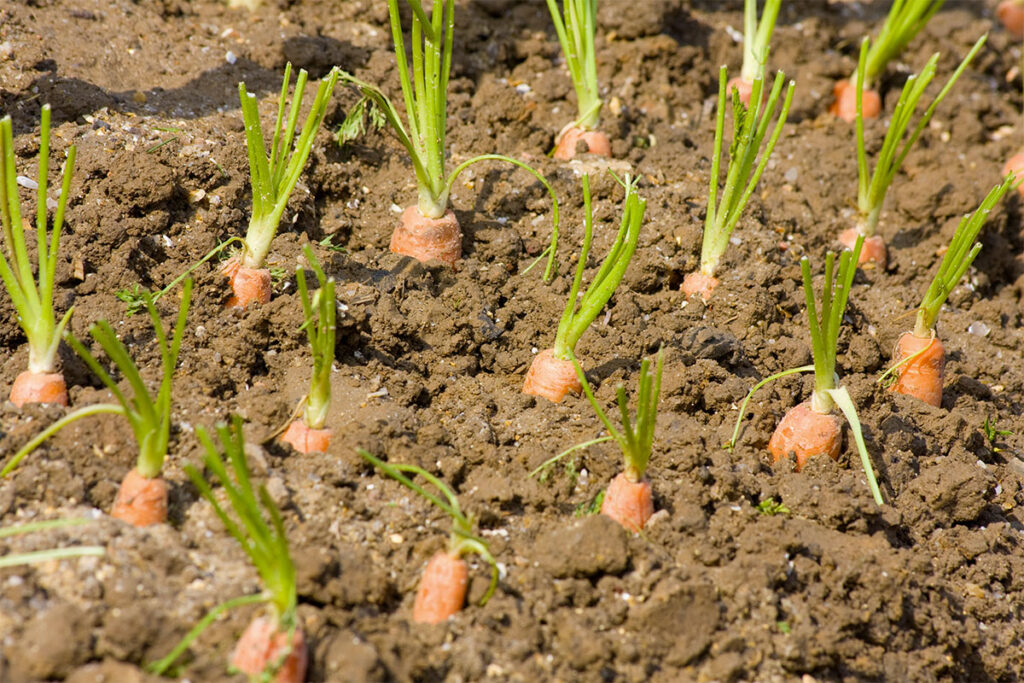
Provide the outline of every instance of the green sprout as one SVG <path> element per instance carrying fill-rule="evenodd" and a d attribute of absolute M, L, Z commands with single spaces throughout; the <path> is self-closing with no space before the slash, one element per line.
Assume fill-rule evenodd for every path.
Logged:
<path fill-rule="evenodd" d="M 233 598 L 213 608 L 182 640 L 166 657 L 147 666 L 147 670 L 158 675 L 164 673 L 220 614 L 240 605 L 269 602 L 278 631 L 293 634 L 298 627 L 296 575 L 281 514 L 264 484 L 254 490 L 246 457 L 241 418 L 233 414 L 231 426 L 219 423 L 215 430 L 222 447 L 217 447 L 204 428 L 198 426 L 196 434 L 205 451 L 203 461 L 206 468 L 221 485 L 234 513 L 234 519 L 218 501 L 210 484 L 193 464 L 184 465 L 185 472 L 200 493 L 210 504 L 225 528 L 247 554 L 260 577 L 264 592 Z"/>
<path fill-rule="evenodd" d="M 778 16 L 781 0 L 766 0 L 760 21 L 758 19 L 756 0 L 745 0 L 744 9 L 744 23 L 743 60 L 740 75 L 741 80 L 752 84 L 763 71 L 766 64 L 772 35 Z"/>
<path fill-rule="evenodd" d="M 791 511 L 783 502 L 777 502 L 772 496 L 761 501 L 755 508 L 761 515 L 772 516 L 780 514 L 791 515 Z"/>
<path fill-rule="evenodd" d="M 86 556 L 102 556 L 106 553 L 102 546 L 77 546 L 73 547 L 50 549 L 12 554 L 0 557 L 0 568 L 4 568 Z M 53 520 L 34 522 L 10 527 L 0 528 L 0 539 L 44 530 L 89 524 L 93 520 L 81 518 L 66 518 Z"/>
<path fill-rule="evenodd" d="M 866 57 L 866 67 L 863 71 L 863 78 L 857 75 L 858 92 L 873 87 L 885 70 L 888 63 L 899 55 L 941 7 L 945 0 L 894 0 L 881 30 Z"/>
<path fill-rule="evenodd" d="M 585 235 L 573 282 L 562 317 L 557 328 L 553 351 L 555 358 L 566 361 L 571 359 L 577 343 L 609 300 L 621 281 L 636 249 L 646 207 L 646 200 L 641 199 L 637 191 L 638 178 L 632 179 L 627 175 L 625 181 L 615 178 L 626 191 L 625 204 L 619 230 L 615 240 L 593 280 L 582 294 L 580 294 L 584 270 L 586 266 L 593 236 L 593 220 L 589 176 L 585 173 L 582 178 L 585 213 L 584 227 Z"/>
<path fill-rule="evenodd" d="M 72 313 L 70 308 L 58 322 L 54 313 L 54 287 L 62 227 L 70 190 L 77 148 L 70 145 L 62 171 L 61 190 L 53 216 L 51 236 L 47 242 L 47 191 L 50 145 L 51 106 L 46 103 L 41 111 L 39 160 L 36 199 L 36 247 L 38 263 L 37 281 L 33 279 L 33 268 L 26 244 L 25 227 L 20 210 L 11 121 L 10 115 L 0 118 L 0 215 L 6 252 L 0 248 L 0 276 L 17 313 L 17 320 L 27 339 L 29 350 L 28 368 L 30 373 L 45 374 L 55 372 L 58 345 Z"/>
<path fill-rule="evenodd" d="M 858 170 L 858 213 L 857 232 L 871 238 L 875 234 L 884 200 L 889 187 L 904 161 L 932 117 L 936 109 L 987 40 L 987 34 L 979 38 L 943 87 L 927 107 L 907 139 L 903 141 L 919 102 L 935 75 L 939 54 L 933 54 L 919 74 L 908 77 L 894 110 L 873 170 L 869 171 L 864 138 L 863 91 L 870 78 L 870 60 L 869 39 L 863 39 L 856 75 L 857 95 L 856 138 Z"/>
<path fill-rule="evenodd" d="M 546 0 L 577 97 L 578 118 L 567 127 L 580 127 L 585 130 L 593 130 L 597 128 L 602 104 L 598 86 L 594 42 L 596 26 L 597 0 L 563 0 L 563 8 L 564 16 L 559 12 L 556 0 Z"/>
<path fill-rule="evenodd" d="M 846 387 L 840 386 L 836 370 L 836 362 L 838 339 L 864 238 L 858 235 L 853 251 L 844 250 L 840 256 L 837 270 L 835 262 L 835 253 L 829 252 L 826 256 L 824 284 L 820 304 L 816 303 L 809 261 L 806 256 L 801 259 L 801 272 L 812 346 L 813 366 L 805 366 L 784 371 L 766 378 L 753 387 L 741 405 L 733 435 L 726 447 L 732 449 L 738 441 L 740 427 L 749 401 L 756 390 L 768 382 L 791 374 L 813 370 L 815 382 L 810 404 L 811 410 L 820 414 L 826 414 L 838 407 L 850 424 L 872 496 L 879 506 L 884 504 L 865 443 L 859 417 Z"/>
<path fill-rule="evenodd" d="M 244 82 L 238 84 L 247 145 L 252 191 L 252 211 L 244 243 L 242 265 L 247 268 L 262 268 L 286 206 L 311 151 L 315 135 L 326 113 L 326 108 L 340 73 L 335 67 L 320 81 L 314 101 L 297 140 L 294 139 L 308 75 L 304 69 L 299 72 L 286 122 L 284 116 L 292 65 L 288 63 L 285 68 L 270 152 L 268 158 L 260 121 L 256 96 L 247 92 Z"/>
<path fill-rule="evenodd" d="M 996 427 L 995 423 L 987 417 L 986 418 L 982 428 L 985 436 L 995 454 L 1001 452 L 1005 449 L 997 446 L 997 441 L 1000 437 L 1013 435 L 1015 433 L 1012 430 L 1000 429 Z"/>
<path fill-rule="evenodd" d="M 406 0 L 412 11 L 411 41 L 412 73 L 407 58 L 398 0 L 387 0 L 394 48 L 408 124 L 407 130 L 393 102 L 376 86 L 345 72 L 340 73 L 342 80 L 355 86 L 362 96 L 349 112 L 336 134 L 339 144 L 343 144 L 365 133 L 367 116 L 375 129 L 388 126 L 408 153 L 413 166 L 418 190 L 418 210 L 423 217 L 439 219 L 448 211 L 449 195 L 456 179 L 469 165 L 488 160 L 505 161 L 528 171 L 544 186 L 552 200 L 552 241 L 541 257 L 549 256 L 543 280 L 552 278 L 558 231 L 558 201 L 550 183 L 538 172 L 526 163 L 498 154 L 479 155 L 459 164 L 450 175 L 446 175 L 447 89 L 450 75 L 454 34 L 454 0 L 436 0 L 428 18 L 420 0 Z"/>
<path fill-rule="evenodd" d="M 306 259 L 317 278 L 320 288 L 310 296 L 304 271 L 301 267 L 297 269 L 296 275 L 304 319 L 303 327 L 306 332 L 313 359 L 313 367 L 310 390 L 304 400 L 303 420 L 310 429 L 322 429 L 325 425 L 331 399 L 330 379 L 334 357 L 336 322 L 335 281 L 331 278 L 327 278 L 309 244 L 302 249 Z"/>
<path fill-rule="evenodd" d="M 89 327 L 89 333 L 100 346 L 132 388 L 133 396 L 129 398 L 89 351 L 69 331 L 65 338 L 69 344 L 114 396 L 118 403 L 97 404 L 81 408 L 59 419 L 22 447 L 0 471 L 0 477 L 6 476 L 30 453 L 52 435 L 79 419 L 98 414 L 115 414 L 124 416 L 129 422 L 138 445 L 137 472 L 148 480 L 159 475 L 168 451 L 171 416 L 171 391 L 173 375 L 183 337 L 192 291 L 192 279 L 184 281 L 182 297 L 172 338 L 169 343 L 161 320 L 150 295 L 144 295 L 144 302 L 149 313 L 161 356 L 162 370 L 161 382 L 155 399 L 150 393 L 137 366 L 108 322 L 103 319 Z"/>
<path fill-rule="evenodd" d="M 616 429 L 596 399 L 581 367 L 570 351 L 570 355 L 579 381 L 589 402 L 602 423 L 619 446 L 624 458 L 626 478 L 635 483 L 644 477 L 651 455 L 661 383 L 663 362 L 663 349 L 658 350 L 656 369 L 652 375 L 650 371 L 650 359 L 644 359 L 641 364 L 635 422 L 630 420 L 626 390 L 620 383 L 616 390 L 617 402 L 621 419 L 622 431 Z"/>
<path fill-rule="evenodd" d="M 478 604 L 483 607 L 492 596 L 497 588 L 499 577 L 499 569 L 486 541 L 473 533 L 474 518 L 462 512 L 458 499 L 452 491 L 442 480 L 416 465 L 385 462 L 362 449 L 357 449 L 358 454 L 371 465 L 445 512 L 452 520 L 448 553 L 455 558 L 470 553 L 475 553 L 491 566 L 491 579 L 488 589 Z M 428 491 L 405 475 L 405 473 L 420 476 L 440 492 L 443 498 Z"/>
<path fill-rule="evenodd" d="M 792 100 L 795 84 L 790 81 L 774 128 L 758 161 L 757 156 L 761 150 L 782 91 L 785 75 L 781 70 L 776 76 L 766 103 L 762 108 L 763 74 L 754 79 L 749 108 L 743 105 L 736 90 L 732 93 L 733 131 L 725 182 L 720 201 L 718 195 L 719 175 L 723 153 L 723 135 L 725 122 L 727 70 L 724 65 L 720 70 L 717 115 L 707 209 L 701 250 L 700 273 L 707 278 L 714 278 L 719 262 L 727 249 L 732 232 L 766 166 L 786 120 Z"/>

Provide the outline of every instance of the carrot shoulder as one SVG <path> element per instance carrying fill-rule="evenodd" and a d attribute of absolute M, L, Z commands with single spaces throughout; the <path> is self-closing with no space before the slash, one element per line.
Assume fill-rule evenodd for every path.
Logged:
<path fill-rule="evenodd" d="M 583 388 L 578 380 L 572 361 L 556 358 L 552 349 L 548 349 L 539 353 L 534 359 L 527 373 L 522 390 L 523 393 L 542 397 L 559 404 L 569 392 L 579 396 Z"/>
<path fill-rule="evenodd" d="M 461 258 L 462 233 L 458 222 L 453 212 L 449 208 L 440 218 L 434 219 L 423 216 L 417 205 L 411 205 L 403 212 L 400 223 L 393 233 L 390 244 L 390 251 L 403 255 L 410 256 L 424 262 L 434 259 L 439 260 L 451 266 Z"/>
<path fill-rule="evenodd" d="M 165 522 L 167 518 L 168 498 L 167 483 L 160 477 L 147 478 L 140 474 L 137 469 L 132 469 L 123 480 L 110 513 L 111 517 L 142 527 Z"/>
<path fill-rule="evenodd" d="M 775 463 L 793 453 L 796 458 L 795 471 L 800 471 L 808 459 L 815 456 L 826 455 L 834 460 L 838 459 L 842 440 L 841 426 L 838 418 L 832 414 L 815 412 L 812 408 L 810 401 L 805 401 L 790 409 L 779 423 L 769 442 L 768 448 Z"/>
<path fill-rule="evenodd" d="M 329 447 L 333 433 L 331 429 L 311 429 L 304 420 L 300 418 L 293 421 L 282 436 L 281 440 L 290 445 L 297 451 L 304 454 L 313 453 L 325 453 Z"/>
<path fill-rule="evenodd" d="M 944 347 L 938 337 L 919 337 L 910 332 L 902 334 L 897 343 L 894 357 L 897 363 L 911 357 L 912 359 L 898 366 L 896 370 L 897 379 L 890 389 L 897 392 L 915 397 L 933 406 L 941 406 L 945 361 Z"/>
<path fill-rule="evenodd" d="M 836 83 L 833 89 L 834 101 L 830 107 L 829 113 L 840 118 L 846 122 L 851 124 L 857 117 L 856 102 L 856 85 L 847 79 L 842 79 Z M 881 101 L 879 93 L 872 89 L 864 89 L 862 97 L 862 104 L 863 118 L 868 119 L 877 118 L 881 110 Z"/>
<path fill-rule="evenodd" d="M 566 161 L 575 157 L 578 143 L 582 141 L 587 147 L 587 153 L 605 157 L 611 157 L 611 146 L 609 136 L 600 130 L 589 130 L 577 127 L 570 127 L 562 133 L 557 141 L 555 151 L 553 155 L 555 159 Z"/>
<path fill-rule="evenodd" d="M 26 370 L 19 374 L 11 388 L 10 401 L 20 408 L 27 403 L 34 403 L 68 405 L 68 396 L 64 376 L 60 373 L 36 373 Z"/>
<path fill-rule="evenodd" d="M 654 513 L 654 509 L 651 484 L 649 480 L 645 477 L 637 481 L 630 481 L 625 472 L 621 472 L 610 482 L 601 506 L 601 513 L 613 519 L 630 531 L 639 532 Z"/>
<path fill-rule="evenodd" d="M 226 303 L 226 307 L 244 308 L 251 303 L 267 304 L 270 300 L 272 288 L 272 281 L 269 269 L 263 268 L 248 268 L 242 265 L 241 260 L 237 258 L 228 260 L 221 269 L 222 273 L 228 277 L 233 293 Z"/>
<path fill-rule="evenodd" d="M 308 666 L 308 649 L 302 630 L 297 627 L 291 634 L 286 630 L 279 630 L 271 620 L 264 617 L 257 617 L 250 624 L 237 643 L 232 655 L 231 666 L 251 677 L 257 677 L 269 670 L 276 673 L 273 679 L 261 678 L 257 680 L 271 680 L 275 683 L 302 683 L 305 679 Z"/>
<path fill-rule="evenodd" d="M 465 561 L 456 555 L 446 552 L 439 552 L 432 557 L 424 571 L 413 607 L 413 621 L 417 623 L 437 624 L 446 620 L 461 610 L 464 604 L 468 585 L 468 567 Z"/>

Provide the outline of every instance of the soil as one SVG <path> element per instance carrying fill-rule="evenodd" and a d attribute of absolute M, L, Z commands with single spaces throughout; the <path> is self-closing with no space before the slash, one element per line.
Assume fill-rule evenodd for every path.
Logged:
<path fill-rule="evenodd" d="M 276 294 L 267 306 L 225 311 L 227 286 L 213 265 L 201 265 L 174 387 L 170 524 L 138 530 L 106 517 L 120 480 L 134 463 L 135 441 L 122 418 L 105 415 L 74 423 L 0 482 L 0 525 L 61 516 L 94 516 L 87 526 L 3 540 L 2 553 L 76 544 L 102 544 L 106 556 L 0 570 L 0 680 L 147 681 L 142 664 L 160 658 L 220 600 L 259 591 L 258 577 L 181 469 L 201 456 L 193 431 L 237 412 L 244 417 L 254 471 L 282 507 L 298 572 L 299 616 L 312 648 L 310 681 L 766 681 L 813 680 L 1014 681 L 1024 669 L 1024 436 L 1021 326 L 1024 234 L 1020 196 L 1003 201 L 985 224 L 982 254 L 941 315 L 939 330 L 950 357 L 941 409 L 887 391 L 876 384 L 959 219 L 998 181 L 1002 163 L 1021 142 L 1020 45 L 993 25 L 991 2 L 948 2 L 880 84 L 888 112 L 908 74 L 941 50 L 936 90 L 977 37 L 991 29 L 988 44 L 949 95 L 895 181 L 882 216 L 891 265 L 858 274 L 839 348 L 839 373 L 858 408 L 887 505 L 874 505 L 849 432 L 839 462 L 814 460 L 799 474 L 765 454 L 771 430 L 787 409 L 810 396 L 811 377 L 782 379 L 754 397 L 738 448 L 725 450 L 741 399 L 759 377 L 811 361 L 798 266 L 805 254 L 816 270 L 852 217 L 856 182 L 853 129 L 825 114 L 833 81 L 852 72 L 859 37 L 881 25 L 882 7 L 808 0 L 784 3 L 770 60 L 798 82 L 793 108 L 773 158 L 735 233 L 712 304 L 684 303 L 678 284 L 697 264 L 709 174 L 718 65 L 738 69 L 742 51 L 726 29 L 742 27 L 742 2 L 601 0 L 598 62 L 614 159 L 556 162 L 544 156 L 576 106 L 543 0 L 459 0 L 449 107 L 450 163 L 497 150 L 538 165 L 562 199 L 561 273 L 548 285 L 528 266 L 550 238 L 551 214 L 543 187 L 524 172 L 494 162 L 474 167 L 458 181 L 451 203 L 465 233 L 461 265 L 420 264 L 387 251 L 399 211 L 416 200 L 412 170 L 400 146 L 386 133 L 373 132 L 341 149 L 331 135 L 358 96 L 339 87 L 271 252 Z M 251 199 L 237 85 L 242 80 L 271 117 L 286 60 L 320 78 L 334 64 L 398 93 L 385 2 L 277 0 L 250 11 L 186 0 L 13 0 L 0 7 L 0 110 L 13 116 L 18 173 L 35 176 L 40 105 L 52 104 L 55 160 L 73 143 L 79 151 L 58 272 L 57 309 L 75 308 L 71 328 L 80 340 L 97 319 L 110 319 L 150 381 L 159 379 L 159 357 L 148 318 L 128 315 L 114 292 L 134 285 L 161 288 L 221 241 L 244 233 Z M 560 450 L 604 433 L 584 398 L 557 405 L 519 393 L 532 354 L 551 346 L 582 237 L 581 171 L 591 172 L 598 232 L 586 275 L 592 276 L 616 229 L 623 192 L 604 169 L 640 175 L 648 213 L 639 249 L 619 292 L 576 349 L 602 402 L 612 406 L 617 383 L 634 388 L 641 358 L 665 346 L 664 387 L 650 476 L 658 511 L 642 536 L 586 511 L 622 465 L 613 444 L 595 445 L 537 478 L 528 473 Z M 455 488 L 503 567 L 499 590 L 484 608 L 487 567 L 475 561 L 466 609 L 441 626 L 415 626 L 409 619 L 418 574 L 448 536 L 444 517 L 362 463 L 355 447 L 437 472 Z M 308 241 L 337 281 L 340 306 L 331 424 L 336 436 L 328 455 L 297 455 L 272 438 L 306 390 L 310 365 L 292 271 Z M 228 681 L 227 654 L 256 611 L 249 606 L 218 620 L 191 646 L 176 674 L 191 681 Z M 64 408 L 0 408 L 0 453 L 12 453 Z M 28 356 L 9 299 L 0 295 L 0 386 L 6 391 Z M 70 350 L 61 349 L 73 407 L 111 399 Z M 885 120 L 868 124 L 869 148 L 879 148 Z M 790 512 L 762 515 L 757 505 L 772 497 Z M 177 297 L 169 294 L 158 307 L 170 320 Z M 985 438 L 985 421 L 1011 434 Z"/>

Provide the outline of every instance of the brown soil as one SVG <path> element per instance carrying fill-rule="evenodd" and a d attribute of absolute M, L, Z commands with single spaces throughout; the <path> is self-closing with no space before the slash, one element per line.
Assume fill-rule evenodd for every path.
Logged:
<path fill-rule="evenodd" d="M 1024 526 L 1021 309 L 1024 269 L 1020 197 L 1011 197 L 991 214 L 976 267 L 952 295 L 938 327 L 949 353 L 943 406 L 934 409 L 875 385 L 961 214 L 976 206 L 1024 135 L 1020 124 L 1019 46 L 998 29 L 947 99 L 894 184 L 883 218 L 891 266 L 858 276 L 840 345 L 840 374 L 856 402 L 888 505 L 873 505 L 850 435 L 839 462 L 814 462 L 800 473 L 770 465 L 764 446 L 783 411 L 809 397 L 811 378 L 783 380 L 756 397 L 738 449 L 723 451 L 740 401 L 757 377 L 810 361 L 797 260 L 807 253 L 817 268 L 852 214 L 856 172 L 852 128 L 825 115 L 832 81 L 853 71 L 856 40 L 880 24 L 880 8 L 809 0 L 784 4 L 771 60 L 799 83 L 789 125 L 738 229 L 712 307 L 684 303 L 677 286 L 697 262 L 711 147 L 718 64 L 739 68 L 740 50 L 723 28 L 741 26 L 741 3 L 602 0 L 599 76 L 608 94 L 603 126 L 612 135 L 614 160 L 556 163 L 543 156 L 575 108 L 544 1 L 460 0 L 450 104 L 451 161 L 495 150 L 537 163 L 563 200 L 562 274 L 549 285 L 524 270 L 549 237 L 550 215 L 542 187 L 526 174 L 493 163 L 461 178 L 452 205 L 465 233 L 462 266 L 421 265 L 387 252 L 399 209 L 415 201 L 412 171 L 398 144 L 377 132 L 342 150 L 322 131 L 271 253 L 271 266 L 291 271 L 304 243 L 331 237 L 338 250 L 317 246 L 345 306 L 339 325 L 332 447 L 327 456 L 301 456 L 271 442 L 250 451 L 256 473 L 283 507 L 299 573 L 300 617 L 312 651 L 311 680 L 714 681 L 755 680 L 1017 680 L 1024 667 Z M 108 318 L 154 381 L 160 363 L 146 317 L 127 317 L 114 291 L 135 284 L 160 288 L 221 240 L 243 233 L 251 200 L 236 85 L 243 79 L 269 116 L 287 59 L 318 77 L 334 64 L 398 93 L 383 1 L 269 0 L 253 14 L 200 0 L 15 0 L 0 7 L 0 110 L 13 116 L 20 174 L 34 175 L 39 105 L 52 104 L 56 153 L 75 143 L 80 151 L 59 272 L 58 309 L 74 305 L 73 332 L 82 339 L 91 321 Z M 99 514 L 92 525 L 2 542 L 3 553 L 79 542 L 104 545 L 106 557 L 0 570 L 0 680 L 143 681 L 142 664 L 162 656 L 216 602 L 259 590 L 256 575 L 181 470 L 200 456 L 193 429 L 240 412 L 253 445 L 284 424 L 307 385 L 309 364 L 293 276 L 278 279 L 271 304 L 242 312 L 222 309 L 228 288 L 212 266 L 202 267 L 175 384 L 170 524 L 138 531 Z M 648 208 L 644 234 L 623 286 L 576 350 L 608 405 L 619 381 L 634 387 L 640 358 L 666 345 L 663 400 L 650 476 L 658 511 L 643 536 L 631 536 L 602 516 L 577 517 L 620 469 L 620 456 L 609 443 L 593 447 L 539 481 L 526 475 L 549 456 L 603 432 L 586 400 L 571 397 L 558 406 L 519 393 L 532 354 L 551 345 L 581 234 L 580 170 L 591 168 L 598 222 L 595 254 L 609 245 L 623 195 L 603 167 L 640 174 Z M 0 524 L 110 509 L 120 479 L 133 464 L 134 439 L 120 417 L 79 421 L 0 483 Z M 436 471 L 454 485 L 505 569 L 498 591 L 483 609 L 487 568 L 473 565 L 468 607 L 447 624 L 428 628 L 409 623 L 414 587 L 426 560 L 446 542 L 446 520 L 359 460 L 355 446 Z M 940 82 L 992 20 L 991 3 L 950 1 L 881 84 L 888 111 L 907 73 L 941 49 Z M 192 681 L 225 681 L 229 650 L 254 614 L 248 607 L 219 620 L 192 646 L 178 673 Z M 54 407 L 17 410 L 9 402 L 0 413 L 0 453 L 10 453 L 63 411 Z M 27 361 L 23 338 L 5 294 L 0 297 L 0 385 L 4 392 Z M 80 361 L 61 352 L 74 406 L 110 399 Z M 339 90 L 326 118 L 333 130 L 356 96 Z M 986 419 L 1014 433 L 989 444 L 981 428 Z M 762 515 L 755 506 L 771 496 L 791 513 Z M 869 143 L 877 150 L 884 123 L 873 123 Z"/>

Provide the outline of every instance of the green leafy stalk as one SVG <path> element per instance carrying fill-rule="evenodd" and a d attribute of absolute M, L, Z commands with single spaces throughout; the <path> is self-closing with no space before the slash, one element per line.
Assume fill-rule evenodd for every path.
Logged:
<path fill-rule="evenodd" d="M 830 412 L 835 407 L 828 391 L 836 388 L 838 381 L 835 371 L 838 338 L 864 237 L 859 235 L 853 251 L 844 250 L 839 259 L 838 274 L 835 268 L 835 253 L 829 252 L 826 256 L 825 275 L 820 303 L 820 307 L 816 306 L 809 260 L 806 256 L 802 258 L 800 264 L 812 346 L 812 353 L 814 364 L 815 388 L 812 398 L 812 410 L 823 413 Z"/>
<path fill-rule="evenodd" d="M 576 93 L 578 108 L 578 118 L 574 125 L 589 131 L 597 127 L 602 103 L 598 87 L 594 41 L 596 28 L 597 0 L 563 0 L 564 17 L 558 10 L 556 0 L 546 0 Z"/>
<path fill-rule="evenodd" d="M 977 209 L 971 214 L 962 218 L 941 261 L 938 272 L 931 282 L 918 310 L 914 332 L 915 336 L 925 338 L 931 335 L 941 307 L 973 262 L 983 246 L 976 239 L 991 210 L 1007 192 L 1019 184 L 1013 173 L 1009 173 L 1000 185 L 996 186 L 990 191 Z"/>
<path fill-rule="evenodd" d="M 68 200 L 76 155 L 76 146 L 69 147 L 62 171 L 61 191 L 53 217 L 53 225 L 49 242 L 47 238 L 47 193 L 50 146 L 51 105 L 45 104 L 41 112 L 39 161 L 36 209 L 36 241 L 38 264 L 38 281 L 33 279 L 33 270 L 26 246 L 25 225 L 21 216 L 13 144 L 11 116 L 0 118 L 0 215 L 6 252 L 0 249 L 0 276 L 17 312 L 18 322 L 26 336 L 29 348 L 29 370 L 34 373 L 50 373 L 55 371 L 58 345 L 72 313 L 70 308 L 58 322 L 53 311 L 54 283 L 64 216 Z"/>
<path fill-rule="evenodd" d="M 931 119 L 937 107 L 987 40 L 987 34 L 980 37 L 952 75 L 924 112 L 908 138 L 903 141 L 919 102 L 923 96 L 927 87 L 934 77 L 939 54 L 933 54 L 919 74 L 910 76 L 904 86 L 891 118 L 883 143 L 873 170 L 869 172 L 865 147 L 862 107 L 863 91 L 868 81 L 869 51 L 867 37 L 862 43 L 856 78 L 857 108 L 856 129 L 858 172 L 858 231 L 868 237 L 875 234 L 882 206 L 888 189 L 907 156 Z"/>
<path fill-rule="evenodd" d="M 770 46 L 771 37 L 776 23 L 780 7 L 781 0 L 766 0 L 760 21 L 758 21 L 756 0 L 745 0 L 744 19 L 744 39 L 743 62 L 741 70 L 741 78 L 746 81 L 752 82 L 764 71 Z"/>
<path fill-rule="evenodd" d="M 77 546 L 74 547 L 51 549 L 6 555 L 0 558 L 0 568 L 87 556 L 102 556 L 106 553 L 102 546 Z M 0 529 L 0 538 L 5 538 L 49 529 L 88 524 L 93 520 L 81 518 L 67 518 L 29 523 Z"/>
<path fill-rule="evenodd" d="M 858 90 L 872 88 L 890 61 L 897 57 L 943 5 L 944 0 L 893 0 L 890 10 L 879 34 L 867 56 L 865 77 Z"/>
<path fill-rule="evenodd" d="M 286 124 L 284 116 L 292 64 L 287 63 L 278 103 L 278 108 L 269 158 L 267 154 L 255 95 L 248 93 L 243 82 L 238 84 L 247 145 L 252 191 L 252 213 L 246 235 L 242 263 L 246 268 L 262 268 L 290 196 L 306 163 L 317 131 L 325 115 L 327 106 L 340 72 L 335 68 L 320 82 L 315 99 L 297 140 L 293 143 L 308 74 L 304 69 L 299 72 Z"/>
<path fill-rule="evenodd" d="M 595 398 L 583 371 L 575 357 L 570 353 L 577 377 L 589 401 L 603 424 L 622 451 L 625 462 L 625 474 L 630 481 L 636 482 L 643 478 L 647 468 L 651 454 L 661 382 L 663 362 L 663 350 L 659 349 L 655 373 L 650 374 L 650 359 L 644 359 L 641 364 L 635 423 L 631 423 L 628 410 L 628 401 L 625 388 L 620 384 L 617 388 L 617 401 L 621 418 L 622 432 L 615 428 Z"/>
<path fill-rule="evenodd" d="M 420 0 L 407 0 L 412 12 L 411 40 L 412 72 L 406 54 L 398 0 L 387 0 L 395 53 L 408 124 L 408 130 L 394 104 L 381 88 L 341 71 L 341 80 L 356 87 L 362 96 L 351 109 L 336 133 L 338 144 L 345 144 L 365 133 L 367 117 L 374 128 L 389 127 L 409 155 L 417 182 L 419 213 L 428 219 L 439 219 L 448 211 L 449 198 L 455 179 L 469 166 L 482 161 L 499 160 L 516 165 L 529 172 L 542 183 L 552 200 L 553 210 L 552 240 L 548 252 L 548 263 L 543 276 L 545 281 L 551 279 L 558 232 L 558 203 L 553 188 L 542 175 L 526 163 L 498 154 L 479 155 L 460 164 L 452 174 L 446 175 L 445 156 L 447 113 L 447 88 L 450 74 L 454 29 L 454 0 L 436 0 L 429 17 Z"/>
<path fill-rule="evenodd" d="M 593 222 L 589 175 L 584 174 L 582 179 L 585 211 L 584 227 L 585 235 L 576 271 L 566 307 L 561 318 L 556 335 L 553 350 L 555 358 L 569 361 L 578 341 L 609 300 L 621 281 L 636 249 L 647 202 L 640 198 L 636 188 L 640 178 L 632 179 L 627 175 L 625 182 L 616 178 L 626 191 L 625 205 L 617 236 L 595 277 L 580 298 L 579 294 L 593 236 Z"/>
<path fill-rule="evenodd" d="M 457 558 L 470 552 L 478 555 L 491 566 L 491 581 L 488 589 L 479 604 L 484 606 L 496 590 L 499 578 L 499 569 L 486 541 L 473 533 L 474 519 L 463 512 L 454 493 L 442 480 L 416 465 L 390 463 L 383 461 L 362 449 L 357 449 L 358 454 L 365 460 L 383 473 L 411 490 L 446 513 L 452 519 L 452 528 L 450 538 L 449 553 Z M 421 476 L 440 493 L 440 497 L 425 489 L 404 474 L 406 473 Z"/>
<path fill-rule="evenodd" d="M 762 107 L 763 75 L 754 79 L 749 108 L 742 104 L 736 91 L 732 93 L 733 116 L 733 138 L 730 146 L 726 180 L 720 203 L 718 199 L 719 174 L 721 163 L 726 102 L 727 69 L 724 65 L 720 71 L 718 106 L 709 193 L 701 254 L 701 272 L 712 278 L 728 246 L 731 234 L 766 166 L 786 120 L 791 103 L 795 84 L 790 80 L 775 126 L 758 161 L 757 156 L 760 151 L 780 97 L 785 77 L 784 72 L 778 71 L 766 103 Z"/>
<path fill-rule="evenodd" d="M 278 508 L 263 485 L 254 490 L 245 454 L 241 418 L 234 414 L 230 427 L 223 423 L 217 425 L 216 432 L 221 445 L 217 447 L 205 429 L 197 427 L 196 434 L 205 451 L 203 461 L 206 468 L 221 485 L 234 512 L 234 518 L 219 504 L 210 484 L 193 465 L 184 465 L 185 472 L 201 494 L 211 505 L 226 529 L 236 540 L 249 557 L 260 577 L 273 610 L 273 616 L 280 632 L 296 627 L 297 594 L 295 569 L 291 558 L 283 521 Z"/>
<path fill-rule="evenodd" d="M 304 271 L 301 267 L 297 269 L 296 274 L 304 318 L 304 324 L 313 358 L 313 367 L 310 390 L 305 401 L 303 420 L 310 429 L 320 429 L 324 427 L 331 400 L 331 390 L 330 379 L 334 357 L 336 329 L 336 314 L 335 283 L 333 278 L 327 278 L 311 247 L 307 243 L 303 251 L 307 261 L 317 277 L 319 288 L 311 297 L 308 290 Z"/>

